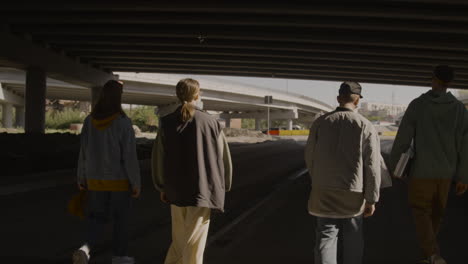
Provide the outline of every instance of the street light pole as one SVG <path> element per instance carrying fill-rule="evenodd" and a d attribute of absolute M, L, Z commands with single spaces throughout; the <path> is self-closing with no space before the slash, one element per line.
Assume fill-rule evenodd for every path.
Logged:
<path fill-rule="evenodd" d="M 267 135 L 271 134 L 270 133 L 270 108 L 268 104 L 267 111 Z"/>
<path fill-rule="evenodd" d="M 265 104 L 267 104 L 267 135 L 271 134 L 270 133 L 270 104 L 274 103 L 273 102 L 273 97 L 271 96 L 265 96 Z"/>

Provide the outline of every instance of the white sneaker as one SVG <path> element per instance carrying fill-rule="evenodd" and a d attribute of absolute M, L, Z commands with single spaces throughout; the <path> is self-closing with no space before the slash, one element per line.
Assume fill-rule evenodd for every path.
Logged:
<path fill-rule="evenodd" d="M 447 264 L 447 263 L 441 256 L 436 254 L 436 255 L 431 256 L 430 259 L 430 263 L 433 264 Z"/>
<path fill-rule="evenodd" d="M 135 259 L 132 257 L 124 256 L 118 257 L 120 256 L 113 256 L 112 259 L 112 264 L 133 264 L 135 263 Z"/>
<path fill-rule="evenodd" d="M 89 259 L 89 255 L 83 250 L 81 249 L 77 249 L 73 254 L 72 258 L 73 264 L 88 264 Z"/>

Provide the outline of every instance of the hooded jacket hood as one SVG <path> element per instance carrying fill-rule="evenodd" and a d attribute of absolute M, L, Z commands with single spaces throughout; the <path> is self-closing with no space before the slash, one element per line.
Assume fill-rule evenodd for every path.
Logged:
<path fill-rule="evenodd" d="M 448 104 L 457 102 L 457 100 L 455 96 L 450 92 L 448 92 L 440 94 L 437 93 L 432 90 L 430 90 L 421 96 L 423 99 L 437 104 Z"/>
<path fill-rule="evenodd" d="M 93 117 L 91 117 L 91 121 L 93 126 L 97 129 L 101 131 L 106 129 L 111 125 L 113 121 L 121 115 L 120 113 L 116 113 L 104 119 L 97 119 Z"/>

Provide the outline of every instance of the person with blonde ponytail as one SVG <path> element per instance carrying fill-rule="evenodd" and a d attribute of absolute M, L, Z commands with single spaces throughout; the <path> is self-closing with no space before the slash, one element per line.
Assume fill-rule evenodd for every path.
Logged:
<path fill-rule="evenodd" d="M 177 84 L 176 89 L 177 98 L 178 97 L 182 104 L 180 112 L 181 114 L 181 118 L 183 122 L 188 122 L 194 116 L 196 109 L 195 105 L 189 102 L 197 101 L 199 98 L 200 90 L 198 81 L 191 79 L 183 79 Z"/>
<path fill-rule="evenodd" d="M 230 191 L 232 178 L 232 164 L 229 148 L 221 126 L 217 120 L 201 109 L 200 104 L 200 86 L 197 80 L 191 79 L 181 79 L 176 86 L 176 93 L 181 105 L 175 112 L 161 118 L 159 131 L 153 148 L 152 159 L 152 174 L 155 187 L 161 194 L 161 200 L 171 205 L 172 225 L 172 242 L 165 260 L 165 264 L 203 264 L 203 256 L 209 227 L 211 210 L 224 212 L 225 192 Z"/>
<path fill-rule="evenodd" d="M 87 221 L 86 240 L 84 245 L 73 253 L 73 264 L 87 264 L 104 230 L 105 225 L 110 217 L 113 221 L 113 242 L 112 249 L 113 253 L 112 264 L 132 264 L 136 261 L 128 255 L 129 222 L 131 217 L 131 209 L 132 197 L 137 198 L 140 194 L 141 183 L 139 165 L 137 156 L 135 136 L 131 120 L 126 116 L 121 106 L 121 99 L 124 85 L 119 81 L 109 80 L 102 89 L 99 98 L 90 115 L 85 119 L 81 135 L 81 147 L 79 157 L 77 173 L 77 180 L 78 188 L 87 193 Z"/>

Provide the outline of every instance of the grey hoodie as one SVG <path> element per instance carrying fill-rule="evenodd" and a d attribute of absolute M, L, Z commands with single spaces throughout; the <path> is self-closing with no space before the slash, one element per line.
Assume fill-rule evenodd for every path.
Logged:
<path fill-rule="evenodd" d="M 134 132 L 131 121 L 128 117 L 117 114 L 112 117 L 101 120 L 96 120 L 89 116 L 85 119 L 81 135 L 81 147 L 79 157 L 77 174 L 79 183 L 87 186 L 89 191 L 128 191 L 132 188 L 140 188 L 141 184 L 141 179 L 139 166 L 136 149 L 136 144 Z"/>
<path fill-rule="evenodd" d="M 412 139 L 414 139 L 415 149 L 415 155 L 410 172 L 410 177 L 419 178 L 438 178 L 449 179 L 454 178 L 468 184 L 468 113 L 464 105 L 449 92 L 442 94 L 437 94 L 433 91 L 429 91 L 411 102 L 402 120 L 392 151 L 390 159 L 390 166 L 393 171 L 401 155 L 409 148 Z"/>

